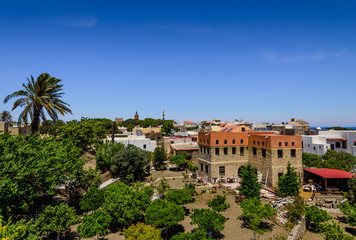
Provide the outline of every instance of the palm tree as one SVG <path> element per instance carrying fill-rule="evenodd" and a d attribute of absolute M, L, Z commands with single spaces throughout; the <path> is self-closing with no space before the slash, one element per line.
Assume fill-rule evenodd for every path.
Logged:
<path fill-rule="evenodd" d="M 64 85 L 59 84 L 62 80 L 51 76 L 47 73 L 42 73 L 35 81 L 32 75 L 31 80 L 27 78 L 28 84 L 22 84 L 25 90 L 20 90 L 9 95 L 4 99 L 4 104 L 14 97 L 22 97 L 15 101 L 13 105 L 12 110 L 16 109 L 19 106 L 24 108 L 19 117 L 19 121 L 27 124 L 28 116 L 29 114 L 31 121 L 31 132 L 34 133 L 38 131 L 41 118 L 43 121 L 46 120 L 44 109 L 52 119 L 54 121 L 58 120 L 58 113 L 63 116 L 67 113 L 72 113 L 68 107 L 66 107 L 70 105 L 64 102 L 60 98 L 64 93 L 60 91 L 62 91 L 62 86 Z"/>
<path fill-rule="evenodd" d="M 0 115 L 0 121 L 6 122 L 10 122 L 12 121 L 12 117 L 9 111 L 5 110 L 1 112 Z"/>

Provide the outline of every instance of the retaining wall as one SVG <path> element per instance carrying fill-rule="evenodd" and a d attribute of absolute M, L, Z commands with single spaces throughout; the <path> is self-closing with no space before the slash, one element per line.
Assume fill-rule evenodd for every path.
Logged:
<path fill-rule="evenodd" d="M 305 216 L 302 216 L 301 220 L 296 223 L 296 224 L 290 233 L 288 237 L 288 240 L 298 240 L 302 239 L 306 230 L 306 227 Z"/>

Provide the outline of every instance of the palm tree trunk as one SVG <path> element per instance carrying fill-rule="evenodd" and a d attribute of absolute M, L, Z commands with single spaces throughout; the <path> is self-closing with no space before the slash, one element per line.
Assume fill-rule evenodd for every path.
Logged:
<path fill-rule="evenodd" d="M 33 117 L 31 125 L 31 133 L 33 134 L 37 132 L 38 130 L 38 129 L 40 122 L 40 112 L 38 108 L 36 107 L 39 107 L 35 105 L 34 108 L 33 113 Z"/>

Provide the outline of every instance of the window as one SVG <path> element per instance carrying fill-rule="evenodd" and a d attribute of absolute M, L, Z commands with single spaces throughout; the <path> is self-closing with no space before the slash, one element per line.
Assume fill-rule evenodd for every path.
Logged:
<path fill-rule="evenodd" d="M 253 148 L 253 155 L 256 156 L 257 154 L 257 148 Z"/>
<path fill-rule="evenodd" d="M 208 165 L 205 166 L 206 173 L 209 173 Z"/>
<path fill-rule="evenodd" d="M 265 159 L 266 155 L 266 149 L 262 149 L 262 157 L 264 157 Z"/>
<path fill-rule="evenodd" d="M 321 146 L 319 146 L 319 149 L 321 149 Z"/>
<path fill-rule="evenodd" d="M 200 145 L 200 152 L 203 153 L 202 147 Z"/>
<path fill-rule="evenodd" d="M 310 144 L 308 144 L 308 147 L 310 147 Z"/>
<path fill-rule="evenodd" d="M 343 141 L 342 144 L 342 148 L 345 149 L 347 148 L 346 141 Z"/>
<path fill-rule="evenodd" d="M 354 143 L 354 146 L 356 146 L 356 140 Z"/>
<path fill-rule="evenodd" d="M 282 144 L 283 143 L 279 142 L 279 146 L 282 146 Z"/>
<path fill-rule="evenodd" d="M 215 155 L 219 155 L 219 148 L 215 148 Z"/>
<path fill-rule="evenodd" d="M 265 144 L 265 142 L 262 142 L 262 146 L 266 145 Z"/>
<path fill-rule="evenodd" d="M 201 171 L 204 171 L 203 165 L 204 166 L 202 162 L 201 165 Z"/>
<path fill-rule="evenodd" d="M 253 142 L 254 146 L 256 144 L 254 140 Z"/>
<path fill-rule="evenodd" d="M 205 139 L 203 141 L 205 144 Z"/>
<path fill-rule="evenodd" d="M 207 144 L 209 144 L 209 140 L 207 140 Z"/>
<path fill-rule="evenodd" d="M 294 144 L 296 143 L 292 142 L 292 146 L 294 146 Z"/>
<path fill-rule="evenodd" d="M 245 128 L 243 126 L 241 129 L 242 132 L 245 132 Z"/>
<path fill-rule="evenodd" d="M 285 142 L 285 146 L 288 146 L 288 142 Z"/>
<path fill-rule="evenodd" d="M 206 147 L 203 147 L 204 151 L 204 155 L 206 152 Z"/>
<path fill-rule="evenodd" d="M 295 158 L 296 156 L 296 149 L 291 149 L 291 157 Z"/>
<path fill-rule="evenodd" d="M 283 150 L 278 150 L 278 158 L 283 158 Z"/>
<path fill-rule="evenodd" d="M 244 147 L 240 147 L 240 156 L 244 156 Z"/>
<path fill-rule="evenodd" d="M 240 143 L 243 144 L 243 139 L 242 140 L 241 138 Z"/>
<path fill-rule="evenodd" d="M 224 140 L 224 144 L 227 144 L 227 140 Z"/>
<path fill-rule="evenodd" d="M 228 153 L 228 148 L 224 148 L 224 155 L 227 155 Z"/>
<path fill-rule="evenodd" d="M 340 142 L 336 142 L 335 145 L 336 148 L 340 148 L 341 146 Z"/>
<path fill-rule="evenodd" d="M 219 166 L 219 175 L 225 175 L 225 166 Z"/>
<path fill-rule="evenodd" d="M 201 142 L 199 143 L 202 143 L 202 139 L 198 140 Z"/>
<path fill-rule="evenodd" d="M 209 156 L 210 154 L 210 148 L 207 148 L 207 152 Z"/>
<path fill-rule="evenodd" d="M 216 144 L 219 144 L 219 140 L 216 140 Z"/>
<path fill-rule="evenodd" d="M 232 147 L 232 154 L 234 154 L 235 156 L 236 152 L 236 147 Z"/>
<path fill-rule="evenodd" d="M 232 143 L 235 144 L 235 139 L 233 139 Z"/>
<path fill-rule="evenodd" d="M 146 144 L 144 144 L 143 147 L 143 149 L 146 149 Z"/>
<path fill-rule="evenodd" d="M 260 145 L 260 141 L 258 141 L 257 144 Z"/>

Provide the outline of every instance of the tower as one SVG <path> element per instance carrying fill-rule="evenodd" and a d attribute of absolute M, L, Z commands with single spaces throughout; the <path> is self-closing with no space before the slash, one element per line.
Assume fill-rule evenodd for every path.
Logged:
<path fill-rule="evenodd" d="M 137 112 L 137 110 L 134 116 L 134 119 L 137 120 L 139 120 L 139 116 Z"/>
<path fill-rule="evenodd" d="M 163 112 L 162 119 L 165 120 L 165 113 L 163 108 Z"/>

